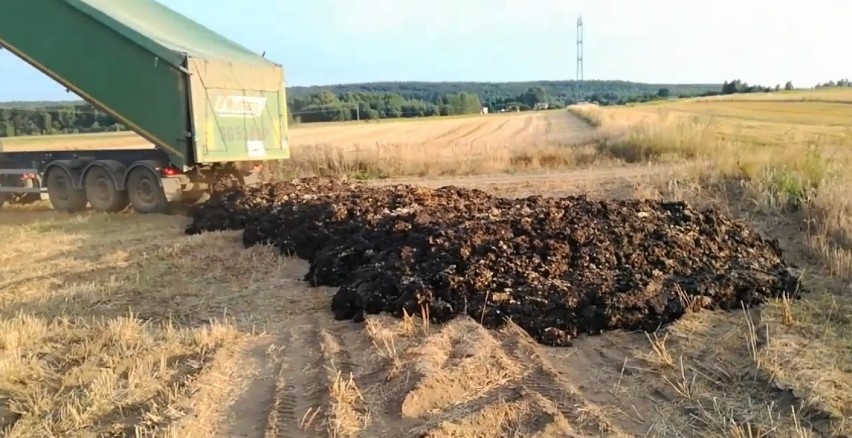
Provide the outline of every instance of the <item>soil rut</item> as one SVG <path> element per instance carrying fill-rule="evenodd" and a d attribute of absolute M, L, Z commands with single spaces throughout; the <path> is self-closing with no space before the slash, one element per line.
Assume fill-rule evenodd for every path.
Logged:
<path fill-rule="evenodd" d="M 563 380 L 540 352 L 540 348 L 520 329 L 512 327 L 497 332 L 485 329 L 476 321 L 465 316 L 436 327 L 409 317 L 402 320 L 385 315 L 369 316 L 365 324 L 334 322 L 330 311 L 307 310 L 305 314 L 285 319 L 267 335 L 247 348 L 246 374 L 251 376 L 245 390 L 228 410 L 229 424 L 226 436 L 250 438 L 344 436 L 383 437 L 572 436 L 623 436 L 623 432 L 593 406 L 584 401 L 579 392 Z M 332 296 L 328 288 L 310 288 L 305 284 L 281 292 L 285 295 L 302 295 L 306 309 L 327 308 Z M 283 275 L 297 275 L 307 264 L 299 259 L 287 262 Z"/>
<path fill-rule="evenodd" d="M 312 436 L 304 427 L 310 424 L 310 415 L 322 407 L 324 398 L 324 388 L 318 384 L 321 382 L 322 361 L 319 352 L 318 332 L 316 327 L 306 321 L 293 321 L 293 326 L 287 332 L 280 347 L 280 356 L 277 360 L 279 368 L 275 386 L 275 396 L 270 410 L 265 437 L 301 437 Z"/>

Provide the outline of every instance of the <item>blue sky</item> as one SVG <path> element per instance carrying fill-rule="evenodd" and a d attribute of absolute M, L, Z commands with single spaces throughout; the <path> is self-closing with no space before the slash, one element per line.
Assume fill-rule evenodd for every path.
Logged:
<path fill-rule="evenodd" d="M 814 0 L 788 3 L 763 0 L 680 1 L 670 0 L 241 0 L 159 0 L 186 15 L 285 66 L 288 86 L 391 80 L 442 80 L 503 81 L 572 79 L 575 75 L 575 21 L 581 13 L 585 22 L 585 79 L 617 79 L 661 83 L 707 83 L 739 78 L 751 83 L 772 85 L 790 80 L 800 87 L 852 75 L 852 58 L 845 50 L 852 41 L 852 2 L 841 0 Z M 5 51 L 0 51 L 0 100 L 74 99 L 64 89 Z"/>

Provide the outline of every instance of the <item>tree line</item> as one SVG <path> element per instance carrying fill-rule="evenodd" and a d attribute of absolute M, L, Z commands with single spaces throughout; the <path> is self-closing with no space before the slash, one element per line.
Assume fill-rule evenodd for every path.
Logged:
<path fill-rule="evenodd" d="M 572 81 L 539 81 L 495 83 L 487 82 L 381 82 L 288 88 L 288 95 L 293 99 L 300 99 L 326 92 L 339 96 L 362 93 L 375 94 L 396 94 L 408 99 L 434 103 L 436 97 L 456 93 L 467 93 L 477 95 L 481 104 L 491 112 L 535 109 L 536 106 L 561 107 L 584 101 L 595 101 L 602 105 L 621 104 L 658 98 L 660 90 L 665 90 L 666 97 L 687 97 L 718 90 L 720 84 L 652 84 L 610 80 Z"/>
<path fill-rule="evenodd" d="M 45 103 L 41 106 L 29 105 L 21 105 L 16 107 L 0 106 L 0 137 L 64 134 L 87 133 L 125 130 L 124 126 L 117 122 L 115 118 L 87 103 L 69 102 L 71 103 Z"/>
<path fill-rule="evenodd" d="M 301 96 L 289 96 L 288 101 L 288 111 L 291 122 L 301 123 L 359 120 L 371 120 L 391 118 L 404 118 L 476 114 L 481 112 L 482 104 L 477 94 L 465 92 L 458 92 L 442 94 L 435 93 L 429 100 L 414 98 L 397 93 L 367 92 L 349 92 L 339 95 L 327 90 Z"/>
<path fill-rule="evenodd" d="M 824 83 L 817 84 L 815 88 L 823 88 L 846 87 L 852 87 L 852 82 L 848 79 L 842 79 L 835 81 L 832 80 Z"/>
<path fill-rule="evenodd" d="M 792 90 L 795 86 L 790 82 L 772 87 L 748 84 L 738 79 L 718 84 L 652 84 L 623 81 L 540 81 L 499 83 L 477 82 L 385 82 L 305 87 L 288 87 L 288 112 L 291 123 L 332 122 L 338 121 L 445 116 L 480 113 L 485 108 L 488 112 L 521 111 L 562 107 L 581 102 L 593 102 L 603 105 L 621 105 L 631 103 L 676 98 L 776 91 L 781 89 Z M 126 130 L 114 118 L 86 103 L 78 102 L 18 102 L 0 103 L 0 137 L 101 132 Z M 852 86 L 848 79 L 823 83 L 816 87 L 839 86 Z"/>
<path fill-rule="evenodd" d="M 715 94 L 729 95 L 732 94 L 737 94 L 760 93 L 765 92 L 780 91 L 782 87 L 779 83 L 774 86 L 775 87 L 758 85 L 751 85 L 738 79 L 730 81 L 725 81 L 720 92 Z M 796 89 L 795 88 L 791 81 L 787 81 L 783 87 L 783 89 L 788 91 Z"/>

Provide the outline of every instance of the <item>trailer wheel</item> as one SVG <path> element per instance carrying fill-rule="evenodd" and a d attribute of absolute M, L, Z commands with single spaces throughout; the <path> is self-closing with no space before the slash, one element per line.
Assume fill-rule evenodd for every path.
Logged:
<path fill-rule="evenodd" d="M 84 182 L 85 192 L 89 202 L 93 209 L 99 212 L 112 213 L 118 212 L 124 209 L 129 203 L 128 195 L 126 190 L 118 190 L 111 175 L 105 168 L 98 166 L 93 166 L 87 171 Z"/>
<path fill-rule="evenodd" d="M 78 212 L 85 209 L 87 202 L 86 194 L 84 190 L 74 188 L 72 178 L 70 174 L 67 170 L 60 167 L 56 167 L 48 171 L 46 178 L 46 183 L 49 199 L 55 210 L 71 213 Z"/>
<path fill-rule="evenodd" d="M 169 209 L 169 204 L 162 186 L 157 175 L 148 168 L 140 166 L 133 169 L 128 176 L 127 189 L 129 200 L 135 210 L 141 213 L 166 213 Z"/>

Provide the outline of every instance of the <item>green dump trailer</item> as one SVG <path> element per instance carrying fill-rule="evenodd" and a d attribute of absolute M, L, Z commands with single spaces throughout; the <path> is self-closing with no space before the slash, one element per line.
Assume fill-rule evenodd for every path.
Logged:
<path fill-rule="evenodd" d="M 101 144 L 80 150 L 0 150 L 0 202 L 31 202 L 46 196 L 56 209 L 69 212 L 85 209 L 88 203 L 96 211 L 114 212 L 132 205 L 138 212 L 165 212 L 172 201 L 196 201 L 222 176 L 244 182 L 255 175 L 265 161 L 289 159 L 284 68 L 153 0 L 5 0 L 0 11 L 0 49 L 8 50 L 147 140 L 154 147 L 114 148 Z"/>

